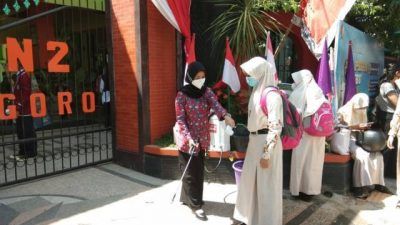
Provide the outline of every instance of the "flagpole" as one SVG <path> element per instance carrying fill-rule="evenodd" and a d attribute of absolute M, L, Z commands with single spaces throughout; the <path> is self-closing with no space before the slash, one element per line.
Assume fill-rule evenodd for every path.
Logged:
<path fill-rule="evenodd" d="M 283 47 L 286 41 L 286 37 L 288 36 L 289 32 L 291 32 L 292 26 L 293 28 L 293 23 L 291 22 L 289 27 L 287 29 L 284 35 L 277 48 L 274 54 L 274 58 L 275 58 Z"/>
<path fill-rule="evenodd" d="M 270 31 L 267 31 L 267 38 L 266 42 L 265 55 L 266 57 L 268 55 L 268 51 L 269 39 L 268 37 L 270 37 Z"/>
<path fill-rule="evenodd" d="M 227 87 L 228 91 L 228 113 L 231 114 L 231 101 L 230 103 L 231 99 L 230 97 L 231 95 L 231 90 L 229 86 Z"/>

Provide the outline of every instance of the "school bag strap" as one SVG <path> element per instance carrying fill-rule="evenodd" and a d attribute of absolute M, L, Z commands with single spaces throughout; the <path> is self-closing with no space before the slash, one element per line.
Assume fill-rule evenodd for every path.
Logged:
<path fill-rule="evenodd" d="M 300 142 L 303 133 L 303 129 L 301 121 L 301 117 L 294 105 L 290 103 L 285 93 L 281 91 L 276 87 L 271 87 L 269 86 L 263 90 L 260 100 L 260 105 L 263 112 L 268 117 L 267 100 L 267 95 L 271 92 L 275 92 L 279 94 L 282 99 L 283 113 L 283 125 L 281 135 L 283 150 L 289 150 L 297 147 Z"/>
<path fill-rule="evenodd" d="M 267 96 L 270 92 L 274 92 L 280 95 L 282 99 L 283 112 L 285 113 L 289 107 L 290 108 L 288 104 L 288 100 L 285 94 L 280 91 L 277 87 L 273 86 L 268 86 L 263 90 L 260 101 L 261 108 L 263 112 L 266 116 L 268 116 L 267 101 Z M 286 118 L 287 117 L 283 116 L 283 124 L 287 123 L 286 122 Z M 289 110 L 290 114 L 290 116 L 291 118 L 293 114 L 292 111 L 293 110 Z M 297 122 L 296 125 L 297 127 Z"/>

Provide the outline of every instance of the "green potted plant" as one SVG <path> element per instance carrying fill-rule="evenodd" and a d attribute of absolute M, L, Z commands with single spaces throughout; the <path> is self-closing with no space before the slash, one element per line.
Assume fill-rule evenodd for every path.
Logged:
<path fill-rule="evenodd" d="M 234 134 L 231 138 L 231 149 L 243 152 L 246 151 L 249 138 L 249 133 L 246 127 L 247 119 L 247 108 L 250 91 L 246 89 L 241 90 L 235 94 L 231 92 L 227 85 L 220 81 L 213 86 L 213 90 L 218 98 L 219 101 L 224 108 L 228 110 L 228 111 L 232 116 L 234 118 L 237 125 L 234 130 Z"/>

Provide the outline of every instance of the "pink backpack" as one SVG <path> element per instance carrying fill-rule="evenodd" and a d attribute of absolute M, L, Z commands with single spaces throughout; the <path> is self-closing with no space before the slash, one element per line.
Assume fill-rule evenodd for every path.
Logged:
<path fill-rule="evenodd" d="M 334 118 L 331 105 L 327 102 L 324 102 L 316 112 L 316 113 L 303 119 L 303 123 L 304 131 L 308 133 L 309 135 L 313 136 L 324 137 L 332 135 L 334 131 Z"/>
<path fill-rule="evenodd" d="M 261 108 L 264 114 L 268 116 L 267 104 L 266 99 L 267 101 L 267 94 L 272 91 L 278 93 L 282 98 L 284 117 L 283 125 L 281 134 L 281 138 L 283 150 L 289 150 L 293 149 L 299 145 L 302 136 L 303 130 L 301 121 L 301 117 L 296 108 L 293 104 L 288 101 L 286 94 L 281 91 L 275 87 L 267 87 L 262 93 L 260 101 Z"/>

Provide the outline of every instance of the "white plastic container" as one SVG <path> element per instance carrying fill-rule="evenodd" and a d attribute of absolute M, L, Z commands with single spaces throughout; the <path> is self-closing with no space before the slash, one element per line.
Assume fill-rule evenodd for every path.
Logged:
<path fill-rule="evenodd" d="M 210 122 L 210 143 L 209 150 L 212 151 L 230 151 L 230 142 L 229 127 L 227 130 L 227 126 L 224 121 L 219 121 L 218 117 L 214 114 L 210 119 L 209 124 Z M 179 129 L 176 123 L 173 129 L 174 139 L 174 143 L 178 144 L 179 140 Z"/>
<path fill-rule="evenodd" d="M 227 126 L 224 121 L 219 121 L 218 117 L 214 114 L 210 119 L 210 145 L 209 150 L 212 151 L 230 151 L 230 136 L 225 131 Z"/>

